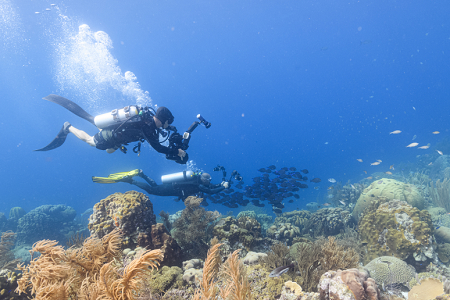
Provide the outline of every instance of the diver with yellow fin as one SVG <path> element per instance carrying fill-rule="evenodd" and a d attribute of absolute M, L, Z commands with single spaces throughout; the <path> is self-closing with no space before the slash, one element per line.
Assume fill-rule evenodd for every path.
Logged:
<path fill-rule="evenodd" d="M 202 197 L 202 193 L 209 194 L 216 194 L 230 187 L 230 181 L 223 180 L 220 184 L 211 184 L 211 178 L 210 174 L 201 172 L 185 171 L 161 176 L 162 185 L 158 185 L 155 181 L 144 174 L 142 170 L 137 169 L 127 172 L 123 172 L 111 174 L 107 177 L 92 177 L 93 182 L 106 184 L 120 182 L 126 182 L 134 185 L 144 190 L 149 194 L 159 196 L 175 196 L 184 201 L 189 196 L 197 195 Z M 145 180 L 145 182 L 138 181 L 133 178 L 137 176 Z"/>
<path fill-rule="evenodd" d="M 104 150 L 108 153 L 112 153 L 119 149 L 126 154 L 127 150 L 125 146 L 133 142 L 138 142 L 138 145 L 133 148 L 134 153 L 140 153 L 140 145 L 146 140 L 157 152 L 166 154 L 166 158 L 181 164 L 185 164 L 188 160 L 188 156 L 186 152 L 192 131 L 200 124 L 203 124 L 207 129 L 212 125 L 199 114 L 197 117 L 200 121 L 195 121 L 183 135 L 177 133 L 176 127 L 170 125 L 174 122 L 174 117 L 168 108 L 161 106 L 156 111 L 150 107 L 145 107 L 138 105 L 132 105 L 93 117 L 78 105 L 70 100 L 60 96 L 51 94 L 43 99 L 60 105 L 97 127 L 100 131 L 96 134 L 92 136 L 83 131 L 72 126 L 69 122 L 65 122 L 55 139 L 45 147 L 34 151 L 47 151 L 60 147 L 65 141 L 68 134 L 73 133 L 77 138 L 98 149 Z M 170 142 L 168 147 L 161 145 L 167 140 Z M 160 142 L 160 136 L 167 138 Z"/>

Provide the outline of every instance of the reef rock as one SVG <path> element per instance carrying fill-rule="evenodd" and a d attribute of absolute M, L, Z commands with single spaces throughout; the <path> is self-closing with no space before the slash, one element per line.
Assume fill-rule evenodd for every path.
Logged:
<path fill-rule="evenodd" d="M 403 201 L 395 200 L 380 205 L 375 211 L 368 211 L 361 219 L 359 223 L 359 231 L 363 243 L 367 245 L 367 252 L 366 259 L 369 260 L 379 256 L 390 255 L 401 259 L 405 259 L 412 255 L 416 261 L 423 261 L 436 259 L 436 254 L 434 250 L 434 238 L 431 231 L 433 227 L 430 214 L 425 210 L 421 211 Z"/>
<path fill-rule="evenodd" d="M 331 299 L 336 300 L 378 300 L 380 296 L 380 292 L 374 279 L 370 278 L 367 272 L 361 271 L 357 269 L 349 269 L 347 270 L 329 271 L 322 275 L 318 287 L 320 295 L 320 300 L 327 300 Z"/>
<path fill-rule="evenodd" d="M 64 243 L 67 239 L 66 234 L 75 229 L 74 219 L 76 215 L 76 211 L 72 207 L 64 205 L 42 205 L 32 210 L 23 216 L 18 221 L 17 232 L 17 245 L 32 244 L 39 240 L 47 239 L 54 240 Z"/>
<path fill-rule="evenodd" d="M 110 232 L 116 227 L 122 230 L 124 237 L 124 242 L 123 246 L 132 248 L 136 246 L 141 232 L 141 240 L 145 237 L 142 235 L 151 236 L 152 225 L 156 224 L 156 217 L 153 212 L 153 206 L 150 200 L 145 194 L 134 191 L 129 191 L 123 194 L 119 193 L 113 194 L 95 204 L 92 215 L 90 217 L 88 227 L 92 237 L 101 238 Z"/>
<path fill-rule="evenodd" d="M 379 197 L 386 197 L 387 201 L 396 200 L 406 201 L 408 204 L 421 210 L 424 208 L 424 200 L 416 186 L 391 179 L 383 178 L 384 179 L 377 180 L 371 183 L 368 187 L 364 189 L 357 202 L 352 213 L 353 217 L 358 220 L 365 209 L 375 200 Z"/>

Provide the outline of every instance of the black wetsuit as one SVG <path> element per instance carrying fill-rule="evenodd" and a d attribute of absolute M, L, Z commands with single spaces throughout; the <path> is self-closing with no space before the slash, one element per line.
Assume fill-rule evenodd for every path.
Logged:
<path fill-rule="evenodd" d="M 210 194 L 215 194 L 220 192 L 226 189 L 220 184 L 215 184 L 217 185 L 209 184 L 208 186 L 202 185 L 198 176 L 197 178 L 197 182 L 182 183 L 175 183 L 158 185 L 154 180 L 145 175 L 146 174 L 141 173 L 140 176 L 148 183 L 141 182 L 134 180 L 130 183 L 135 185 L 144 190 L 149 194 L 159 196 L 175 196 L 184 201 L 188 196 L 200 195 L 201 193 Z"/>
<path fill-rule="evenodd" d="M 138 141 L 142 139 L 147 140 L 150 144 L 157 152 L 167 154 L 174 155 L 178 155 L 178 149 L 173 149 L 163 146 L 159 142 L 159 133 L 153 118 L 152 118 L 149 125 L 144 122 L 145 121 L 131 122 L 125 124 L 117 130 L 117 126 L 105 128 L 94 136 L 94 139 L 97 149 L 104 150 L 112 148 L 117 149 L 126 144 Z"/>

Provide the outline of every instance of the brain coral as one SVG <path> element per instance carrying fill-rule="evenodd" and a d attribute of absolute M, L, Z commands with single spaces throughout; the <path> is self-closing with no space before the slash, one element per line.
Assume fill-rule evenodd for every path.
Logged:
<path fill-rule="evenodd" d="M 412 206 L 420 209 L 424 209 L 424 200 L 416 186 L 391 179 L 383 178 L 383 179 L 372 182 L 361 194 L 352 213 L 352 214 L 357 220 L 362 212 L 368 207 L 371 202 L 379 197 L 385 197 L 389 200 L 398 200 L 405 201 Z"/>
<path fill-rule="evenodd" d="M 436 256 L 432 246 L 433 239 L 432 234 L 432 226 L 431 217 L 426 209 L 421 211 L 409 205 L 403 201 L 394 200 L 380 205 L 375 211 L 366 211 L 359 223 L 359 230 L 362 242 L 367 245 L 367 253 L 364 259 L 369 260 L 382 255 L 391 255 L 401 259 L 405 259 L 412 254 L 416 261 L 424 261 L 428 258 L 435 258 Z"/>
<path fill-rule="evenodd" d="M 377 258 L 376 258 L 370 262 L 364 267 L 369 273 L 371 278 L 375 279 L 375 280 L 379 285 L 386 286 L 396 284 L 401 284 L 409 287 L 409 282 L 416 276 L 416 272 L 414 268 L 403 261 L 397 258 L 390 256 L 382 256 Z"/>
<path fill-rule="evenodd" d="M 110 232 L 116 227 L 120 228 L 124 234 L 124 247 L 131 247 L 135 246 L 140 233 L 151 235 L 152 225 L 156 223 L 156 217 L 153 212 L 153 206 L 147 195 L 134 191 L 129 191 L 123 194 L 119 193 L 113 194 L 95 204 L 88 226 L 92 237 L 101 238 Z M 141 245 L 145 247 L 146 245 Z"/>

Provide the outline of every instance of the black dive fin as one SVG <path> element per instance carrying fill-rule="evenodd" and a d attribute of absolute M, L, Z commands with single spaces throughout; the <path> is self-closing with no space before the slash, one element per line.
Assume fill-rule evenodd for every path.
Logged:
<path fill-rule="evenodd" d="M 60 147 L 65 141 L 68 134 L 69 133 L 66 133 L 64 129 L 64 124 L 63 126 L 53 141 L 45 147 L 40 149 L 34 150 L 35 151 L 46 151 L 54 149 Z"/>
<path fill-rule="evenodd" d="M 75 103 L 70 100 L 58 95 L 51 94 L 48 96 L 42 99 L 47 100 L 60 105 L 67 109 L 76 115 L 88 121 L 94 125 L 95 127 L 94 117 L 88 113 L 83 109 Z"/>

